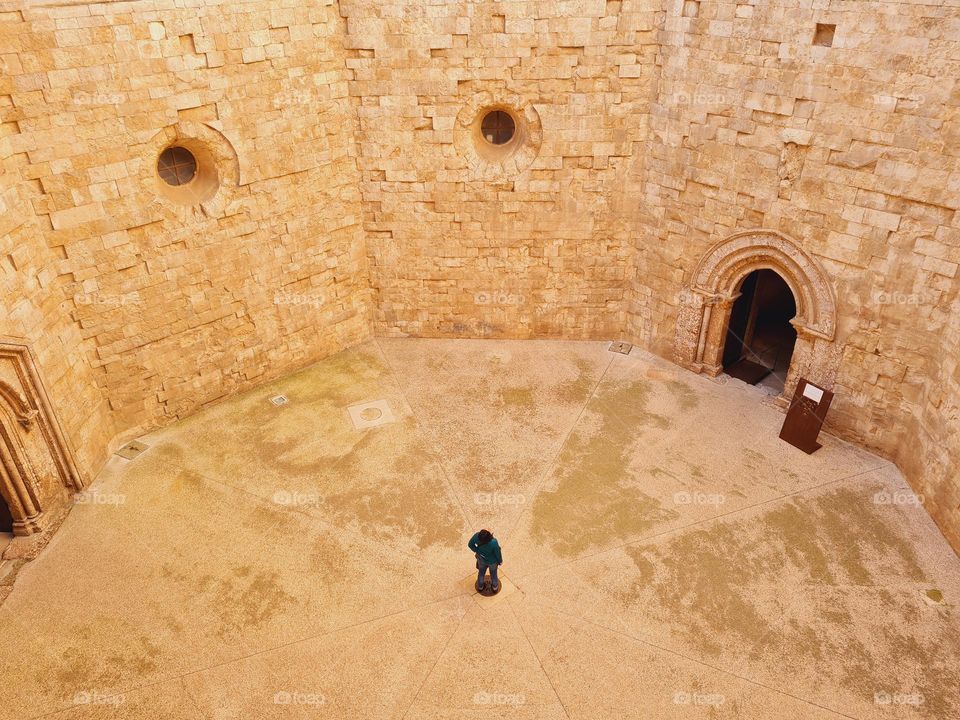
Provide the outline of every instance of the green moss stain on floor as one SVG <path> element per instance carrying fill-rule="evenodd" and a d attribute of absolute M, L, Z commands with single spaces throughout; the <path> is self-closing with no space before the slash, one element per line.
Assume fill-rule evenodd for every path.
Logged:
<path fill-rule="evenodd" d="M 161 569 L 161 576 L 168 582 L 175 584 L 184 597 L 192 597 L 202 611 L 202 618 L 214 618 L 213 622 L 204 626 L 202 632 L 223 639 L 233 639 L 248 631 L 287 613 L 298 603 L 297 599 L 285 590 L 280 574 L 274 570 L 235 564 L 216 576 L 205 574 L 198 576 L 189 569 L 167 562 Z"/>
<path fill-rule="evenodd" d="M 296 603 L 296 599 L 285 591 L 279 574 L 274 571 L 254 570 L 245 566 L 234 569 L 231 574 L 218 579 L 212 599 L 212 605 L 219 619 L 219 626 L 215 632 L 222 637 L 234 637 L 247 630 L 258 627 L 272 619 L 286 613 L 289 608 Z"/>
<path fill-rule="evenodd" d="M 322 512 L 331 515 L 334 521 L 341 526 L 352 526 L 369 536 L 384 540 L 400 537 L 422 549 L 435 545 L 454 547 L 459 545 L 463 531 L 461 514 L 445 485 L 441 468 L 433 459 L 428 444 L 415 433 L 415 421 L 409 417 L 399 422 L 364 431 L 366 438 L 361 449 L 354 449 L 327 470 L 331 478 L 322 501 Z"/>
<path fill-rule="evenodd" d="M 792 563 L 804 570 L 812 582 L 834 583 L 869 584 L 873 581 L 868 558 L 884 557 L 888 569 L 892 568 L 914 580 L 923 579 L 923 572 L 910 541 L 878 511 L 876 505 L 866 501 L 861 494 L 849 489 L 842 489 L 821 497 L 811 506 L 809 501 L 790 502 L 764 515 L 767 538 L 780 542 Z"/>
<path fill-rule="evenodd" d="M 497 406 L 515 423 L 524 424 L 532 421 L 537 415 L 542 404 L 537 401 L 533 388 L 512 386 L 499 389 Z"/>
<path fill-rule="evenodd" d="M 191 496 L 198 497 L 202 492 L 205 480 L 198 473 L 191 471 L 180 471 L 171 479 L 168 488 L 170 493 L 176 496 Z"/>
<path fill-rule="evenodd" d="M 561 453 L 555 474 L 556 490 L 544 490 L 537 496 L 533 509 L 532 532 L 537 541 L 548 543 L 557 554 L 566 557 L 574 557 L 593 547 L 639 535 L 660 523 L 676 517 L 677 512 L 662 508 L 659 501 L 643 492 L 631 483 L 632 477 L 628 464 L 632 449 L 647 427 L 660 425 L 660 416 L 647 411 L 651 384 L 643 382 L 611 382 L 603 385 L 588 406 L 596 422 L 579 425 L 570 436 Z"/>
<path fill-rule="evenodd" d="M 454 546 L 459 544 L 461 514 L 447 490 L 440 467 L 436 464 L 412 417 L 406 414 L 398 399 L 389 399 L 397 422 L 363 430 L 355 429 L 347 413 L 347 406 L 389 395 L 393 382 L 384 363 L 372 353 L 351 349 L 270 386 L 212 409 L 206 421 L 197 421 L 190 430 L 200 450 L 188 454 L 173 441 L 165 441 L 158 449 L 206 476 L 251 491 L 269 501 L 276 496 L 291 503 L 264 506 L 248 520 L 262 522 L 264 528 L 279 526 L 290 512 L 318 514 L 343 527 L 349 526 L 381 541 L 401 533 L 421 548 L 437 545 Z M 529 388 L 510 388 L 506 397 L 514 406 L 532 409 L 535 404 Z M 290 403 L 276 408 L 265 397 L 281 393 L 286 394 Z M 189 482 L 190 476 L 185 474 L 177 482 Z"/>
<path fill-rule="evenodd" d="M 342 406 L 352 404 L 369 392 L 378 390 L 388 381 L 389 369 L 378 355 L 364 349 L 353 349 L 341 352 L 293 375 L 274 383 L 269 387 L 299 402 L 325 400 L 336 406 Z"/>
<path fill-rule="evenodd" d="M 341 456 L 353 450 L 364 437 L 354 431 L 346 412 L 348 406 L 366 400 L 376 399 L 385 395 L 384 385 L 390 382 L 386 366 L 372 353 L 352 349 L 341 353 L 282 380 L 217 405 L 180 423 L 178 436 L 191 438 L 191 453 L 181 461 L 206 475 L 231 481 L 257 472 L 261 467 L 264 473 L 286 475 L 295 486 L 308 485 Z M 276 394 L 285 394 L 291 402 L 283 406 L 274 406 L 266 399 Z M 169 440 L 162 440 L 160 447 L 169 444 Z"/>
<path fill-rule="evenodd" d="M 746 642 L 754 653 L 776 642 L 779 636 L 770 632 L 764 611 L 757 605 L 749 587 L 754 577 L 765 570 L 763 559 L 755 559 L 741 551 L 739 555 L 728 555 L 723 551 L 738 543 L 741 529 L 725 525 L 719 525 L 710 530 L 685 534 L 671 541 L 668 552 L 661 553 L 641 547 L 629 546 L 626 550 L 640 573 L 630 592 L 620 597 L 626 606 L 642 602 L 648 591 L 652 589 L 665 620 L 671 624 L 689 616 L 696 621 L 687 639 L 695 642 L 699 649 L 713 655 L 719 654 L 726 644 L 728 635 L 734 634 L 740 642 Z M 656 580 L 650 586 L 651 568 L 655 569 Z"/>
<path fill-rule="evenodd" d="M 387 462 L 389 469 L 373 482 L 358 478 L 349 483 L 339 483 L 324 499 L 324 509 L 332 514 L 335 522 L 343 526 L 354 526 L 366 535 L 385 541 L 403 538 L 406 546 L 415 545 L 422 550 L 434 545 L 458 547 L 464 530 L 459 508 L 451 500 L 437 468 L 424 462 L 428 452 L 425 446 L 411 446 Z M 417 468 L 411 475 L 411 467 Z"/>
<path fill-rule="evenodd" d="M 392 486 L 379 490 L 364 488 L 352 489 L 329 497 L 333 514 L 337 523 L 347 527 L 353 526 L 365 534 L 383 541 L 397 542 L 401 537 L 405 548 L 417 547 L 424 550 L 434 545 L 450 547 L 458 547 L 464 532 L 460 518 L 459 510 L 442 501 L 437 501 L 432 494 L 437 490 L 422 486 L 419 492 L 410 488 Z"/>
<path fill-rule="evenodd" d="M 500 390 L 500 400 L 502 404 L 506 406 L 532 410 L 534 407 L 534 397 L 532 389 L 528 387 L 507 387 Z"/>
<path fill-rule="evenodd" d="M 70 636 L 71 641 L 58 651 L 59 661 L 56 670 L 38 676 L 39 683 L 60 692 L 65 688 L 69 689 L 64 701 L 72 702 L 78 693 L 97 691 L 106 694 L 132 670 L 143 675 L 157 670 L 162 654 L 160 648 L 153 639 L 136 633 L 132 627 L 122 627 L 113 622 L 116 637 L 124 638 L 125 644 L 120 648 L 115 643 L 94 653 L 90 647 L 103 640 L 105 635 L 102 624 L 106 618 L 96 617 L 91 619 L 91 623 L 75 627 Z"/>
<path fill-rule="evenodd" d="M 602 370 L 583 358 L 577 358 L 573 361 L 577 371 L 577 378 L 564 380 L 557 384 L 554 391 L 558 400 L 566 404 L 581 405 L 587 401 L 596 384 Z"/>
<path fill-rule="evenodd" d="M 678 380 L 668 380 L 663 382 L 663 385 L 674 398 L 680 410 L 684 412 L 695 409 L 699 405 L 699 400 L 693 389 L 684 383 Z"/>
<path fill-rule="evenodd" d="M 665 608 L 694 610 L 704 625 L 690 631 L 699 638 L 718 638 L 729 634 L 748 639 L 754 634 L 754 624 L 763 614 L 747 608 L 754 585 L 780 583 L 787 574 L 798 574 L 805 583 L 832 586 L 868 586 L 873 580 L 872 568 L 881 560 L 886 571 L 893 569 L 917 581 L 924 577 L 914 550 L 897 529 L 856 491 L 844 488 L 812 500 L 795 500 L 769 511 L 755 521 L 731 523 L 719 522 L 707 529 L 690 532 L 658 547 L 631 546 L 626 550 L 646 576 L 651 561 L 659 568 L 656 584 L 651 587 Z M 718 608 L 743 608 L 740 613 L 716 612 Z M 717 651 L 719 644 L 705 648 Z"/>
<path fill-rule="evenodd" d="M 287 395 L 291 404 L 275 408 L 260 397 L 253 409 L 241 406 L 233 420 L 241 427 L 257 458 L 283 472 L 310 476 L 322 474 L 324 469 L 344 455 L 358 451 L 365 441 L 365 435 L 355 431 L 347 415 L 346 408 L 357 403 L 382 397 L 389 381 L 387 368 L 375 355 L 360 351 L 346 351 L 276 384 L 276 391 Z M 395 415 L 402 409 L 394 407 Z"/>
<path fill-rule="evenodd" d="M 874 586 L 890 572 L 919 584 L 926 578 L 918 558 L 896 517 L 870 502 L 869 493 L 846 487 L 814 498 L 789 501 L 754 519 L 716 523 L 707 529 L 689 532 L 658 546 L 631 545 L 626 550 L 638 573 L 632 584 L 613 593 L 622 606 L 648 614 L 707 657 L 736 657 L 752 662 L 788 662 L 788 673 L 827 672 L 836 683 L 870 701 L 877 692 L 921 692 L 927 700 L 918 708 L 923 717 L 936 717 L 950 707 L 949 689 L 960 687 L 960 629 L 955 618 L 941 618 L 942 646 L 928 641 L 930 615 L 920 622 L 918 610 L 938 611 Z M 954 649 L 951 658 L 941 655 L 942 647 Z M 789 660 L 783 660 L 785 648 L 789 648 Z"/>

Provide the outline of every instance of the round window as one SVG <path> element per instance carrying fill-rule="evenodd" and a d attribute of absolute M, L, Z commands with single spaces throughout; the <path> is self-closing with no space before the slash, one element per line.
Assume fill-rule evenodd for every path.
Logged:
<path fill-rule="evenodd" d="M 516 125 L 512 116 L 507 112 L 500 110 L 493 110 L 484 116 L 481 123 L 481 132 L 485 140 L 494 145 L 503 145 L 509 142 L 514 137 L 516 130 Z"/>
<path fill-rule="evenodd" d="M 180 146 L 173 146 L 165 149 L 159 156 L 157 167 L 158 173 L 165 183 L 171 186 L 178 186 L 185 185 L 192 181 L 197 173 L 197 161 L 193 154 L 185 148 Z"/>

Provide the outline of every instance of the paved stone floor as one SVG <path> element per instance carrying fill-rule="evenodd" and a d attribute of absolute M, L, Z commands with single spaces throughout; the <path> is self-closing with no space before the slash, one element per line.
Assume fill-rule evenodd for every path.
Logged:
<path fill-rule="evenodd" d="M 960 564 L 890 462 L 831 438 L 811 457 L 777 440 L 782 417 L 761 390 L 696 376 L 645 354 L 612 355 L 604 342 L 392 340 L 369 343 L 142 438 L 150 448 L 134 460 L 113 459 L 39 558 L 24 567 L 0 613 L 0 715 L 12 718 L 408 718 L 415 720 L 467 718 L 937 718 L 960 718 Z M 479 526 L 491 527 L 503 545 L 505 590 L 492 599 L 473 594 L 467 538 Z M 378 401 L 380 413 L 348 407 Z M 268 399 L 282 393 L 290 402 L 276 407 Z M 352 417 L 375 426 L 356 430 Z"/>

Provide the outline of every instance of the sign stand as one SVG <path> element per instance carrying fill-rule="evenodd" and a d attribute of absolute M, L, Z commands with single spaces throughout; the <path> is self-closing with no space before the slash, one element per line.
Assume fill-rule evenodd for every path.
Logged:
<path fill-rule="evenodd" d="M 811 454 L 822 446 L 817 442 L 817 438 L 834 395 L 833 393 L 812 383 L 802 377 L 798 383 L 779 436 L 782 439 L 807 453 Z"/>

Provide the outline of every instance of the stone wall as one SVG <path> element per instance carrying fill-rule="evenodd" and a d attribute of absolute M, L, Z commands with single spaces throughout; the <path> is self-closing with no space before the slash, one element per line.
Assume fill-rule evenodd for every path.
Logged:
<path fill-rule="evenodd" d="M 648 111 L 656 54 L 654 13 L 641 3 L 602 0 L 426 3 L 417 1 L 341 0 L 353 73 L 351 92 L 357 98 L 364 212 L 373 284 L 377 292 L 375 327 L 376 333 L 486 337 L 614 337 L 621 333 L 625 311 L 624 284 L 631 267 L 631 242 L 637 232 L 640 157 L 636 154 Z M 486 110 L 499 106 L 515 113 L 525 134 L 514 156 L 484 155 L 484 142 L 470 128 Z"/>
<path fill-rule="evenodd" d="M 831 413 L 831 428 L 907 465 L 911 481 L 929 497 L 953 498 L 934 510 L 942 526 L 956 528 L 957 482 L 943 462 L 933 466 L 906 460 L 916 448 L 907 438 L 919 440 L 925 456 L 939 454 L 946 426 L 927 410 L 941 404 L 944 388 L 937 380 L 955 370 L 943 366 L 944 338 L 958 338 L 946 322 L 956 307 L 960 256 L 958 90 L 955 79 L 960 69 L 960 21 L 956 7 L 875 2 L 783 3 L 754 4 L 668 0 L 664 19 L 658 88 L 651 110 L 643 199 L 650 207 L 647 245 L 639 251 L 630 295 L 629 336 L 659 353 L 670 354 L 683 284 L 708 246 L 741 229 L 762 228 L 782 231 L 818 260 L 832 280 L 837 298 L 836 350 L 841 358 L 831 382 L 837 394 Z M 817 36 L 818 24 L 836 26 L 830 47 Z"/>
<path fill-rule="evenodd" d="M 960 550 L 960 482 L 957 470 L 960 465 L 960 349 L 960 303 L 954 294 L 952 301 L 954 310 L 941 333 L 941 342 L 937 351 L 937 372 L 926 383 L 927 391 L 917 409 L 916 418 L 902 434 L 902 441 L 893 456 L 918 493 L 923 496 L 925 508 L 930 512 L 954 548 Z"/>
<path fill-rule="evenodd" d="M 707 249 L 742 230 L 776 231 L 821 268 L 836 302 L 834 335 L 805 340 L 802 372 L 835 388 L 830 429 L 897 460 L 956 546 L 960 546 L 957 409 L 960 402 L 958 300 L 960 153 L 960 10 L 954 5 L 849 1 L 737 3 L 690 0 L 321 0 L 315 3 L 226 0 L 185 8 L 163 1 L 31 5 L 1 13 L 2 196 L 7 207 L 1 226 L 5 334 L 30 339 L 84 466 L 94 471 L 110 445 L 239 389 L 286 372 L 373 335 L 620 338 L 673 358 L 685 290 Z M 215 193 L 185 201 L 158 183 L 155 157 L 171 142 L 190 143 L 216 172 Z M 478 120 L 491 108 L 509 112 L 519 127 L 515 143 L 494 150 L 478 136 Z"/>
<path fill-rule="evenodd" d="M 347 88 L 341 21 L 334 2 L 295 3 L 216 2 L 194 7 L 165 1 L 29 6 L 6 14 L 5 62 L 4 123 L 16 126 L 15 150 L 21 158 L 22 191 L 34 212 L 34 240 L 51 254 L 38 273 L 52 302 L 39 313 L 48 323 L 56 320 L 83 351 L 88 370 L 85 391 L 106 397 L 115 430 L 125 437 L 183 415 L 234 390 L 283 374 L 368 336 L 369 297 L 354 141 L 354 114 Z M 206 162 L 215 181 L 203 197 L 181 197 L 168 193 L 156 173 L 157 155 L 172 142 L 193 143 L 202 171 Z M 104 433 L 93 434 L 79 424 L 73 433 L 79 447 L 104 446 Z M 47 377 L 58 377 L 71 356 L 52 354 L 42 362 Z"/>
<path fill-rule="evenodd" d="M 64 430 L 68 447 L 75 457 L 82 478 L 89 480 L 100 469 L 116 427 L 95 375 L 84 354 L 81 329 L 69 319 L 58 280 L 58 263 L 63 259 L 59 249 L 48 246 L 29 200 L 38 185 L 24 178 L 29 176 L 28 141 L 23 132 L 25 124 L 12 103 L 17 94 L 18 69 L 22 70 L 20 58 L 3 52 L 0 56 L 0 228 L 0 341 L 28 346 L 51 402 L 56 409 L 56 420 Z M 27 27 L 19 12 L 0 12 L 0 48 L 19 47 Z"/>
<path fill-rule="evenodd" d="M 836 296 L 836 333 L 830 338 L 802 338 L 805 365 L 794 369 L 836 389 L 830 429 L 899 461 L 925 496 L 942 498 L 933 511 L 945 528 L 955 522 L 957 481 L 943 481 L 943 470 L 909 460 L 905 434 L 935 456 L 948 425 L 933 422 L 940 401 L 941 343 L 957 292 L 958 244 L 957 87 L 960 27 L 956 6 L 874 2 L 756 3 L 682 1 L 456 2 L 437 4 L 344 0 L 354 95 L 357 99 L 364 208 L 379 333 L 425 335 L 611 337 L 622 334 L 641 346 L 672 357 L 683 289 L 707 248 L 738 231 L 760 228 L 784 234 L 822 267 Z M 468 129 L 479 113 L 499 105 L 536 114 L 538 143 L 521 167 L 498 165 L 474 151 Z"/>

